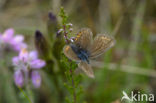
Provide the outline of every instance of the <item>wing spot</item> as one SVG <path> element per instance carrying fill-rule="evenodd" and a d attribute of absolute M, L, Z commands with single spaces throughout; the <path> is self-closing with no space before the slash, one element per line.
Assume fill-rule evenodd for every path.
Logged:
<path fill-rule="evenodd" d="M 69 46 L 67 46 L 66 49 L 66 51 L 69 50 Z"/>

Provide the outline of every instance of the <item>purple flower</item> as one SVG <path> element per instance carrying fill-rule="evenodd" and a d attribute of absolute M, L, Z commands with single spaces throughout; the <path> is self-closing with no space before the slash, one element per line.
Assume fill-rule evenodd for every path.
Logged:
<path fill-rule="evenodd" d="M 32 71 L 31 74 L 32 84 L 35 86 L 33 87 L 39 88 L 41 83 L 41 77 L 38 71 Z"/>
<path fill-rule="evenodd" d="M 14 30 L 10 28 L 11 29 L 8 29 L 3 33 L 2 38 L 6 43 L 9 43 L 12 38 L 14 34 Z"/>
<path fill-rule="evenodd" d="M 33 83 L 34 87 L 38 88 L 39 87 L 41 83 L 41 79 L 40 75 L 38 71 L 38 69 L 40 69 L 46 65 L 45 61 L 44 61 L 40 59 L 38 59 L 38 56 L 37 51 L 33 51 L 29 52 L 25 49 L 22 49 L 19 53 L 19 55 L 15 57 L 13 57 L 12 61 L 14 66 L 16 66 L 14 67 L 18 69 L 15 71 L 14 78 L 15 84 L 19 86 L 23 86 L 24 83 L 22 82 L 28 82 L 25 80 L 31 79 L 32 81 L 32 85 Z M 22 72 L 19 72 L 20 71 Z M 24 78 L 26 79 L 23 79 Z"/>
<path fill-rule="evenodd" d="M 14 74 L 14 78 L 15 84 L 19 86 L 20 87 L 22 87 L 24 84 L 24 78 L 21 70 L 16 70 Z"/>
<path fill-rule="evenodd" d="M 26 48 L 28 46 L 23 42 L 24 38 L 22 35 L 18 35 L 14 36 L 14 29 L 10 28 L 11 29 L 7 29 L 3 34 L 0 34 L 0 44 L 3 44 L 1 43 L 9 45 L 9 48 L 10 46 L 13 50 L 17 51 L 19 51 L 23 48 Z"/>
<path fill-rule="evenodd" d="M 43 60 L 37 59 L 35 60 L 33 60 L 30 64 L 31 67 L 35 69 L 39 69 L 45 66 L 45 62 L 41 61 Z"/>

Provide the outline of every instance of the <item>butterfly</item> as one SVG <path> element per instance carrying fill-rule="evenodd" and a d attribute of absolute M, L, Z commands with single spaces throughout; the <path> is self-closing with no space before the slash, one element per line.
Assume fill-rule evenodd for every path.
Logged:
<path fill-rule="evenodd" d="M 97 35 L 93 41 L 93 36 L 92 31 L 88 28 L 84 28 L 80 30 L 74 40 L 73 43 L 68 44 L 70 45 L 65 45 L 63 49 L 63 51 L 66 57 L 67 57 L 71 60 L 76 61 L 78 64 L 78 68 L 82 69 L 86 75 L 92 78 L 94 78 L 94 73 L 89 61 L 94 60 L 101 55 L 107 50 L 112 47 L 115 43 L 115 39 L 114 38 L 107 35 L 101 34 Z"/>

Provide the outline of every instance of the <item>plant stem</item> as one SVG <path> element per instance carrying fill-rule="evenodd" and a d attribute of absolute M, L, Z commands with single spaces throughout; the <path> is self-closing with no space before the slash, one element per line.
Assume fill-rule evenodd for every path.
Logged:
<path fill-rule="evenodd" d="M 132 32 L 132 37 L 133 39 L 130 44 L 129 49 L 128 56 L 129 62 L 130 60 L 133 65 L 132 61 L 134 60 L 131 60 L 135 57 L 138 43 L 139 39 L 139 38 L 141 35 L 140 36 L 141 27 L 143 23 L 143 21 L 142 23 L 145 11 L 146 4 L 146 0 L 142 0 L 138 6 L 137 10 L 136 11 L 136 17 L 134 18 Z"/>
<path fill-rule="evenodd" d="M 32 103 L 34 103 L 33 98 L 32 92 L 30 88 L 30 87 L 29 83 L 26 87 L 27 93 L 29 98 L 31 102 Z"/>
<path fill-rule="evenodd" d="M 71 43 L 70 42 L 68 39 L 66 30 L 66 26 L 64 24 L 63 27 L 64 33 L 64 37 L 65 39 L 67 44 Z"/>
<path fill-rule="evenodd" d="M 70 70 L 72 82 L 73 91 L 73 95 L 74 103 L 76 103 L 77 99 L 76 95 L 75 86 L 73 75 L 73 72 L 71 68 Z"/>
<path fill-rule="evenodd" d="M 32 103 L 30 99 L 23 90 L 22 88 L 18 87 L 19 89 L 25 97 L 29 102 L 30 103 Z"/>
<path fill-rule="evenodd" d="M 150 77 L 156 78 L 156 74 L 155 76 L 156 73 L 156 70 L 152 70 L 151 68 L 143 68 L 135 66 L 128 65 L 122 64 L 120 65 L 120 69 L 118 69 L 118 64 L 114 63 L 110 63 L 96 62 L 92 62 L 92 66 L 98 67 L 99 68 L 103 68 L 104 65 L 107 65 L 109 70 L 120 70 L 120 71 L 132 74 L 140 75 Z"/>

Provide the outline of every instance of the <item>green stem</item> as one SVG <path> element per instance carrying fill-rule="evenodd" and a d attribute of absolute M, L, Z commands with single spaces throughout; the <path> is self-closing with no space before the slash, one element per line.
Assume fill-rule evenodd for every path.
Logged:
<path fill-rule="evenodd" d="M 23 90 L 22 88 L 18 87 L 18 88 L 26 98 L 29 102 L 30 103 L 32 103 L 30 98 L 28 96 Z"/>
<path fill-rule="evenodd" d="M 70 70 L 72 82 L 73 91 L 73 95 L 74 103 L 76 103 L 77 99 L 76 93 L 74 80 L 73 73 L 72 69 Z"/>
<path fill-rule="evenodd" d="M 29 83 L 26 87 L 27 93 L 29 98 L 31 102 L 32 103 L 34 103 L 33 96 Z"/>

